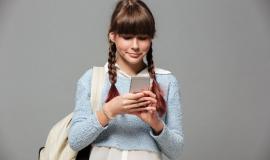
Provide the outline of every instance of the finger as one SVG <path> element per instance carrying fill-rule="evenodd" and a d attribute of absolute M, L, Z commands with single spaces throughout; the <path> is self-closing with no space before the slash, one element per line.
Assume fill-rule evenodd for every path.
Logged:
<path fill-rule="evenodd" d="M 146 107 L 145 109 L 149 111 L 156 111 L 156 107 Z"/>
<path fill-rule="evenodd" d="M 151 103 L 157 103 L 157 102 L 156 98 L 150 97 L 143 97 L 137 100 L 140 101 L 151 101 Z"/>
<path fill-rule="evenodd" d="M 156 111 L 156 108 L 154 107 L 145 107 L 143 108 L 138 108 L 130 109 L 128 112 L 129 114 L 136 113 L 144 111 L 150 111 L 148 112 L 152 113 Z"/>
<path fill-rule="evenodd" d="M 136 93 L 128 93 L 122 96 L 124 97 L 122 98 L 129 99 L 135 100 L 140 98 L 144 96 L 144 93 L 140 92 Z"/>
<path fill-rule="evenodd" d="M 156 96 L 153 92 L 149 90 L 146 90 L 141 92 L 151 97 L 156 98 Z"/>
<path fill-rule="evenodd" d="M 139 110 L 138 112 L 128 112 L 128 114 L 130 114 L 138 116 L 140 115 L 140 114 Z"/>
<path fill-rule="evenodd" d="M 129 105 L 142 102 L 146 101 L 148 100 L 142 99 L 135 100 L 131 99 L 125 99 L 122 101 L 122 105 Z"/>
<path fill-rule="evenodd" d="M 144 108 L 133 108 L 135 109 L 131 109 L 126 113 L 132 114 L 133 113 L 137 113 L 138 115 L 139 112 L 146 111 L 146 109 Z"/>
<path fill-rule="evenodd" d="M 129 110 L 130 109 L 144 107 L 152 102 L 150 101 L 143 101 L 145 102 L 141 102 L 129 105 L 125 106 L 125 108 Z"/>

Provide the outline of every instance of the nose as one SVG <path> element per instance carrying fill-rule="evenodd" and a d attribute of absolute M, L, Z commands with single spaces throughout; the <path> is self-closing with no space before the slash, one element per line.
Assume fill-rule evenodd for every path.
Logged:
<path fill-rule="evenodd" d="M 135 51 L 137 51 L 139 48 L 138 40 L 137 37 L 134 37 L 132 41 L 132 49 Z"/>

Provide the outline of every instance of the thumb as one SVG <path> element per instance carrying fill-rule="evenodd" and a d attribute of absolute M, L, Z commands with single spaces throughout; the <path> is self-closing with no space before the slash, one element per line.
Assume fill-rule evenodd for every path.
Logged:
<path fill-rule="evenodd" d="M 132 114 L 137 116 L 141 115 L 140 114 L 139 110 L 138 112 L 133 112 L 129 114 Z"/>

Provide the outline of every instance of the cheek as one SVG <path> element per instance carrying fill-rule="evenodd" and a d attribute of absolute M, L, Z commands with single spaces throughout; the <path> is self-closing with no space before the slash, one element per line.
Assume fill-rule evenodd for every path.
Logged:
<path fill-rule="evenodd" d="M 142 43 L 141 48 L 143 51 L 148 51 L 150 47 L 150 42 L 144 42 L 146 43 Z"/>
<path fill-rule="evenodd" d="M 129 43 L 125 41 L 120 41 L 122 40 L 118 41 L 117 45 L 117 49 L 123 51 L 127 51 L 129 47 Z"/>

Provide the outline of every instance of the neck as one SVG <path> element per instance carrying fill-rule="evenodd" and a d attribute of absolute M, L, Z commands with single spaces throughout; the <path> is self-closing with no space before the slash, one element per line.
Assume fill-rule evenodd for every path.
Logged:
<path fill-rule="evenodd" d="M 135 64 L 131 64 L 120 59 L 117 59 L 116 63 L 118 64 L 122 71 L 123 71 L 130 76 L 134 76 L 138 74 L 141 71 L 147 66 L 144 62 L 144 61 L 139 62 L 141 63 Z"/>

